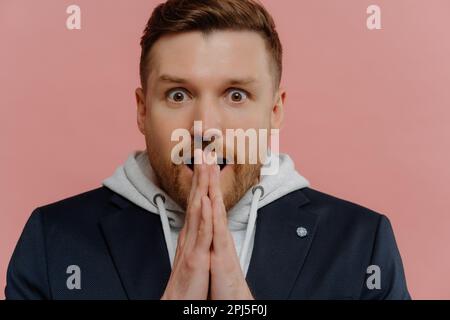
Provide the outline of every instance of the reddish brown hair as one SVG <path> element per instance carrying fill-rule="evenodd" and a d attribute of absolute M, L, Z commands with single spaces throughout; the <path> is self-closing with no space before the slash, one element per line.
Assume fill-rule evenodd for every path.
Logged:
<path fill-rule="evenodd" d="M 192 31 L 200 31 L 206 34 L 218 30 L 254 31 L 260 34 L 265 40 L 268 51 L 273 60 L 275 81 L 279 86 L 282 70 L 282 46 L 277 33 L 273 19 L 263 6 L 256 0 L 170 0 L 157 6 L 154 10 L 147 24 L 140 42 L 141 46 L 140 73 L 141 85 L 145 90 L 147 83 L 147 79 L 150 71 L 148 58 L 150 50 L 156 41 L 163 35 Z"/>

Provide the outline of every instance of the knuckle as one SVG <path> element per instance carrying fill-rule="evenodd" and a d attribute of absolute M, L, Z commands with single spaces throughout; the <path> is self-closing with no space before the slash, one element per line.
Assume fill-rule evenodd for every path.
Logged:
<path fill-rule="evenodd" d="M 200 258 L 197 253 L 193 252 L 186 257 L 185 265 L 188 272 L 195 272 L 199 267 Z"/>
<path fill-rule="evenodd" d="M 211 219 L 212 219 L 211 214 L 212 213 L 208 210 L 202 210 L 202 224 L 206 225 L 205 226 L 210 223 Z"/>
<path fill-rule="evenodd" d="M 198 231 L 198 235 L 202 236 L 206 234 L 206 227 L 204 222 L 202 221 L 200 224 Z"/>
<path fill-rule="evenodd" d="M 200 208 L 200 201 L 197 201 L 195 194 L 192 202 L 191 200 L 191 202 L 188 208 L 188 214 L 192 214 L 192 212 L 197 212 Z"/>

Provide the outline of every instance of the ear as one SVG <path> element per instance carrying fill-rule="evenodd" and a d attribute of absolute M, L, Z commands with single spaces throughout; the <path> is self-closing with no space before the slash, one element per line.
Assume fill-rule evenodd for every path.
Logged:
<path fill-rule="evenodd" d="M 146 111 L 145 97 L 144 92 L 142 88 L 137 88 L 135 91 L 136 100 L 137 108 L 137 124 L 140 132 L 145 135 L 145 121 L 146 115 L 147 109 Z"/>
<path fill-rule="evenodd" d="M 275 96 L 275 99 L 274 104 L 271 111 L 271 128 L 274 129 L 280 129 L 282 125 L 284 117 L 284 103 L 286 96 L 286 92 L 283 88 L 279 88 Z"/>

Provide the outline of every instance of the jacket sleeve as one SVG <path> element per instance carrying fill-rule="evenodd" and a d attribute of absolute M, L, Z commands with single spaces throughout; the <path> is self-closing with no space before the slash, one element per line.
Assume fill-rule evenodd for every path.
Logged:
<path fill-rule="evenodd" d="M 411 299 L 407 287 L 405 275 L 401 258 L 396 242 L 391 224 L 389 220 L 386 216 L 382 215 L 380 218 L 372 251 L 370 264 L 371 268 L 368 268 L 361 295 L 361 299 L 392 300 L 407 300 Z M 378 284 L 374 287 L 375 276 L 375 272 L 379 272 Z"/>
<path fill-rule="evenodd" d="M 48 283 L 48 279 L 44 233 L 42 214 L 36 209 L 32 213 L 23 230 L 12 256 L 8 267 L 7 276 L 7 284 L 5 290 L 5 296 L 7 300 L 14 300 L 31 299 L 35 300 L 42 299 L 50 299 L 50 292 Z"/>

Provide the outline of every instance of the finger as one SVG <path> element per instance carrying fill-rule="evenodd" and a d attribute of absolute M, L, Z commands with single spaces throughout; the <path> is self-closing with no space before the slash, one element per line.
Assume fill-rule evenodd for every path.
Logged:
<path fill-rule="evenodd" d="M 212 202 L 216 201 L 222 204 L 223 204 L 223 199 L 222 192 L 220 186 L 220 167 L 216 164 L 217 165 L 210 166 L 209 171 L 210 169 L 209 180 L 208 193 L 210 197 Z"/>
<path fill-rule="evenodd" d="M 198 184 L 198 178 L 199 164 L 194 163 L 197 162 L 194 160 L 193 168 L 193 175 L 191 184 L 191 188 L 189 197 L 188 202 L 189 203 L 191 202 L 195 193 L 197 184 Z M 195 149 L 194 152 L 194 159 L 200 159 L 201 159 L 202 155 L 201 154 L 201 149 Z"/>
<path fill-rule="evenodd" d="M 199 172 L 197 184 L 197 190 L 196 195 L 200 197 L 199 198 L 200 200 L 203 195 L 207 195 L 208 191 L 209 179 L 209 171 L 207 170 L 206 159 L 204 152 L 200 150 L 202 157 L 202 162 L 199 166 L 198 170 Z"/>
<path fill-rule="evenodd" d="M 204 252 L 206 251 L 209 252 L 211 247 L 212 239 L 213 235 L 212 216 L 212 211 L 211 202 L 209 198 L 205 195 L 201 197 L 202 217 L 199 228 L 198 233 L 196 244 L 196 248 Z"/>
<path fill-rule="evenodd" d="M 188 225 L 187 228 L 187 238 L 188 238 L 195 243 L 201 218 L 201 200 L 202 196 L 207 195 L 208 186 L 209 180 L 209 174 L 206 168 L 206 166 L 203 161 L 202 163 L 198 165 L 197 170 L 198 177 L 197 180 L 197 184 L 194 188 L 192 200 L 188 207 L 188 211 L 186 217 Z"/>
<path fill-rule="evenodd" d="M 185 235 L 186 229 L 184 226 L 180 231 L 177 242 L 177 245 L 174 260 L 174 269 L 177 264 L 179 260 L 180 252 L 183 250 L 185 241 Z"/>
<path fill-rule="evenodd" d="M 216 252 L 222 249 L 229 248 L 230 236 L 228 228 L 226 211 L 219 182 L 220 169 L 218 165 L 216 165 L 211 168 L 209 191 L 212 204 L 213 234 L 213 247 Z"/>
<path fill-rule="evenodd" d="M 185 220 L 185 225 L 184 230 L 185 238 L 188 239 L 190 234 L 192 239 L 192 233 L 196 232 L 196 228 L 195 217 L 196 213 L 195 212 L 200 210 L 200 204 L 194 201 L 194 196 L 197 192 L 197 188 L 199 172 L 199 168 L 200 164 L 195 159 L 201 159 L 201 149 L 195 149 L 194 152 L 193 175 L 189 197 L 186 211 Z"/>
<path fill-rule="evenodd" d="M 187 204 L 185 219 L 185 225 L 183 229 L 185 230 L 190 227 L 189 226 L 190 215 L 189 212 L 191 211 L 190 209 L 192 205 L 193 199 L 193 197 L 196 191 L 196 189 L 198 178 L 198 167 L 195 163 L 195 161 L 194 160 L 193 169 L 193 174 L 192 178 L 190 191 Z M 198 149 L 194 150 L 194 157 L 195 159 L 195 154 L 197 150 Z"/>
<path fill-rule="evenodd" d="M 186 228 L 187 227 L 183 226 L 180 231 L 179 234 L 177 242 L 177 247 L 179 247 L 183 244 L 185 239 Z"/>
<path fill-rule="evenodd" d="M 208 193 L 210 197 L 213 207 L 213 214 L 214 214 L 222 219 L 226 220 L 226 212 L 224 208 L 223 198 L 222 193 L 220 186 L 220 167 L 216 164 L 209 166 L 209 178 Z M 217 208 L 222 207 L 219 211 L 214 212 L 214 207 L 216 204 Z M 216 159 L 215 157 L 217 164 L 217 156 Z"/>
<path fill-rule="evenodd" d="M 213 212 L 213 218 L 218 220 L 218 222 L 227 223 L 227 215 L 220 186 L 219 179 L 219 169 L 213 168 L 210 177 L 209 193 L 212 204 Z"/>
<path fill-rule="evenodd" d="M 199 150 L 201 154 L 203 160 L 201 164 L 197 165 L 197 176 L 196 185 L 194 188 L 193 198 L 192 200 L 193 212 L 196 213 L 193 217 L 198 223 L 200 221 L 201 209 L 201 199 L 205 194 L 206 196 L 208 191 L 209 177 L 209 173 L 207 169 L 206 165 L 204 161 L 204 155 L 202 150 Z M 197 224 L 195 228 L 198 228 L 198 224 Z"/>

